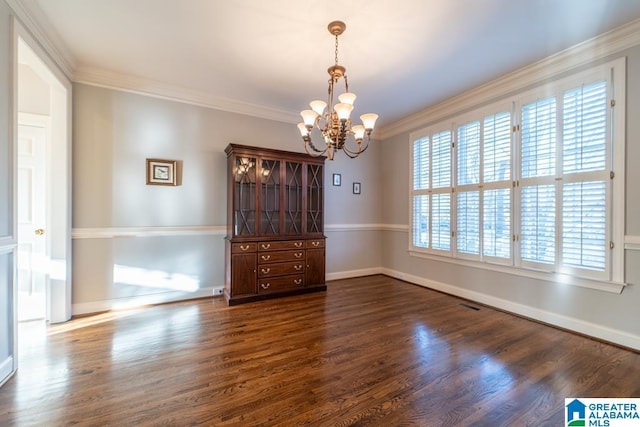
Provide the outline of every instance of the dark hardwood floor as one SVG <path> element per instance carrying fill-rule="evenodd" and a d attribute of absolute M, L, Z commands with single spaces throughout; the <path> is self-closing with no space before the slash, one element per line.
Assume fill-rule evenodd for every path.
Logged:
<path fill-rule="evenodd" d="M 295 425 L 332 426 L 363 425 L 398 426 L 563 426 L 565 397 L 640 397 L 640 354 L 479 306 L 479 311 L 465 306 L 468 302 L 380 275 L 330 282 L 326 292 L 227 307 L 222 298 L 196 300 L 85 317 L 34 332 L 44 324 L 21 324 L 20 365 L 18 373 L 0 390 L 0 426 L 80 426 Z"/>

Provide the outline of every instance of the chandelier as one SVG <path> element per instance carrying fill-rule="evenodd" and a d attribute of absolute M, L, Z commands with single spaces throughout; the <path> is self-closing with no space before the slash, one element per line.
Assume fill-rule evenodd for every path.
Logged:
<path fill-rule="evenodd" d="M 350 114 L 354 108 L 355 94 L 349 92 L 346 68 L 338 64 L 338 37 L 346 30 L 346 24 L 340 21 L 333 21 L 328 26 L 329 32 L 335 36 L 335 64 L 327 69 L 330 76 L 328 83 L 328 101 L 315 100 L 310 103 L 311 110 L 305 110 L 300 113 L 304 121 L 298 125 L 307 153 L 318 156 L 326 154 L 329 160 L 333 160 L 334 155 L 337 150 L 343 150 L 348 157 L 355 158 L 367 149 L 370 141 L 370 136 L 379 115 L 371 113 L 361 115 L 362 124 L 352 125 Z M 337 96 L 338 102 L 334 104 L 334 87 L 342 77 L 344 80 L 345 92 Z M 323 139 L 323 145 L 319 148 L 312 142 L 311 133 L 314 128 L 318 129 Z M 350 134 L 355 141 L 355 145 L 348 146 L 347 141 Z"/>

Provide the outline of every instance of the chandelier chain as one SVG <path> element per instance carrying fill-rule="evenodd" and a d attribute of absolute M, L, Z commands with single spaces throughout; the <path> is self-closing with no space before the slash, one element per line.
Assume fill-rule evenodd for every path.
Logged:
<path fill-rule="evenodd" d="M 338 63 L 338 36 L 336 33 L 335 38 L 335 64 L 337 67 Z"/>

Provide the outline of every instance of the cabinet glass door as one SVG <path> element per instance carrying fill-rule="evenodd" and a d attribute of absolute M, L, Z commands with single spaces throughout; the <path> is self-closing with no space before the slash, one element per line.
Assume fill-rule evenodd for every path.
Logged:
<path fill-rule="evenodd" d="M 237 236 L 248 236 L 255 235 L 256 209 L 256 158 L 239 156 L 235 158 L 234 177 L 235 194 L 234 207 L 234 234 Z"/>
<path fill-rule="evenodd" d="M 307 229 L 307 233 L 322 233 L 323 229 L 323 180 L 322 165 L 317 165 L 309 164 L 307 172 Z"/>
<path fill-rule="evenodd" d="M 274 160 L 263 159 L 261 163 L 261 219 L 260 226 L 262 235 L 278 235 L 280 232 L 280 161 Z"/>
<path fill-rule="evenodd" d="M 303 192 L 302 179 L 302 173 L 303 165 L 300 163 L 290 162 L 286 162 L 286 177 L 285 200 L 285 234 L 298 234 L 302 233 L 302 196 Z"/>

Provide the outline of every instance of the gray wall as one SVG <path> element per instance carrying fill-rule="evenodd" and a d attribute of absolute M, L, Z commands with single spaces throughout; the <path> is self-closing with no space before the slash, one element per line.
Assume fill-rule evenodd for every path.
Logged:
<path fill-rule="evenodd" d="M 73 148 L 73 301 L 75 314 L 114 307 L 145 297 L 152 302 L 211 294 L 211 288 L 223 287 L 224 281 L 223 235 L 216 229 L 199 232 L 198 227 L 223 227 L 226 223 L 226 159 L 224 148 L 230 143 L 259 146 L 299 152 L 304 150 L 295 125 L 241 115 L 140 95 L 76 83 L 74 87 Z M 379 233 L 346 227 L 332 232 L 330 224 L 359 224 L 376 222 L 381 202 L 377 169 L 380 146 L 376 143 L 360 158 L 351 161 L 340 155 L 332 162 L 326 161 L 325 186 L 325 221 L 327 225 L 327 273 L 357 269 L 380 267 Z M 183 162 L 182 186 L 174 187 L 145 185 L 145 158 L 175 159 Z M 138 237 L 104 237 L 112 229 L 132 229 L 139 230 Z M 177 227 L 188 235 L 165 235 L 159 227 Z M 331 174 L 342 173 L 343 186 L 331 186 Z M 362 195 L 356 196 L 351 193 L 352 181 L 362 182 Z M 158 282 L 159 275 L 169 279 Z"/>
<path fill-rule="evenodd" d="M 383 238 L 383 266 L 397 276 L 408 275 L 450 286 L 449 290 L 461 296 L 474 295 L 480 300 L 498 302 L 501 308 L 520 307 L 521 311 L 541 320 L 572 326 L 578 325 L 586 334 L 598 330 L 598 337 L 627 337 L 626 345 L 640 342 L 640 251 L 627 250 L 625 275 L 627 286 L 621 294 L 617 294 L 528 278 L 410 256 L 408 252 L 409 232 L 385 231 Z M 640 116 L 640 45 L 607 59 L 627 56 L 626 189 L 626 236 L 640 236 L 640 199 L 637 195 L 640 172 L 636 166 L 640 159 L 640 122 L 634 118 Z M 380 165 L 385 178 L 382 193 L 383 200 L 382 221 L 391 224 L 409 224 L 409 182 L 410 131 L 383 140 L 381 157 L 386 160 Z"/>
<path fill-rule="evenodd" d="M 13 210 L 12 193 L 12 160 L 10 148 L 12 95 L 11 97 L 12 77 L 11 44 L 13 38 L 10 23 L 11 12 L 4 0 L 0 4 L 0 384 L 14 368 L 14 336 L 13 291 L 15 242 L 14 229 L 12 214 Z"/>

